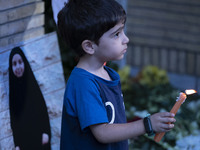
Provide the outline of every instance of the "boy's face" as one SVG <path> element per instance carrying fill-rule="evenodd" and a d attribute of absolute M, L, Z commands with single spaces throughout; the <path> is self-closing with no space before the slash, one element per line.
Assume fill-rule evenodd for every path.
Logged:
<path fill-rule="evenodd" d="M 123 58 L 125 53 L 126 53 L 127 49 L 127 45 L 129 41 L 128 37 L 125 35 L 124 30 L 124 24 L 121 22 L 120 22 L 112 28 L 103 34 L 101 38 L 99 39 L 99 43 L 100 44 L 96 45 L 96 50 L 94 54 L 94 56 L 98 58 L 99 60 L 104 62 L 114 60 L 119 60 Z"/>

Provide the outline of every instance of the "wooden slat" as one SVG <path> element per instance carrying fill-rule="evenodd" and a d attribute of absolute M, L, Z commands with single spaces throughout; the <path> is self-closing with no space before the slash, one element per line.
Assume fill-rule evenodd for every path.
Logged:
<path fill-rule="evenodd" d="M 181 74 L 186 73 L 186 53 L 184 52 L 179 52 L 179 57 L 178 55 L 179 59 L 179 64 L 178 65 L 179 71 L 178 69 L 179 73 L 183 73 Z"/>
<path fill-rule="evenodd" d="M 129 28 L 131 30 L 137 27 L 149 28 L 153 28 L 167 30 L 165 29 L 170 30 L 176 32 L 186 32 L 190 34 L 200 35 L 200 29 L 198 25 L 194 24 L 188 24 L 188 22 L 183 23 L 173 22 L 163 21 L 154 19 L 150 19 L 141 17 L 137 17 L 133 16 L 135 17 L 129 17 L 127 20 L 127 28 Z"/>
<path fill-rule="evenodd" d="M 146 65 L 151 64 L 150 54 L 151 52 L 149 48 L 148 47 L 144 47 L 143 52 L 143 65 Z"/>
<path fill-rule="evenodd" d="M 196 75 L 200 76 L 200 54 L 195 57 L 197 57 L 196 68 Z"/>
<path fill-rule="evenodd" d="M 168 63 L 168 58 L 167 51 L 168 53 L 167 49 L 163 48 L 159 51 L 162 51 L 159 53 L 161 53 L 160 57 L 161 57 L 160 61 L 161 59 L 160 63 L 160 67 L 163 69 L 168 70 L 168 65 L 169 61 Z"/>
<path fill-rule="evenodd" d="M 135 8 L 129 9 L 128 10 L 128 16 L 129 18 L 132 17 L 134 18 L 134 16 L 140 17 L 142 18 L 143 17 L 151 19 L 155 19 L 165 21 L 179 22 L 182 23 L 187 22 L 200 25 L 200 21 L 199 16 L 195 16 L 184 14 L 183 16 L 183 14 L 167 12 L 158 11 L 153 9 L 149 10 L 150 9 L 144 9 L 133 7 Z"/>
<path fill-rule="evenodd" d="M 199 6 L 200 6 L 199 1 L 200 0 L 188 0 L 190 1 L 186 0 L 139 0 L 145 3 L 146 2 L 152 2 L 163 3 L 167 3 L 168 4 L 169 3 L 175 5 L 183 5 L 186 6 L 184 5 L 191 6 L 196 6 L 194 7 Z M 128 1 L 129 5 L 134 4 L 138 2 L 137 0 L 130 0 Z"/>
<path fill-rule="evenodd" d="M 159 61 L 159 56 L 160 58 L 159 54 L 159 50 L 155 48 L 151 49 L 153 50 L 150 50 L 152 55 L 151 54 L 152 61 L 152 65 L 159 66 L 160 66 Z"/>
<path fill-rule="evenodd" d="M 185 73 L 191 74 L 195 74 L 195 70 L 194 65 L 195 67 L 195 61 L 194 63 L 195 59 L 195 55 L 194 54 L 190 54 L 190 52 L 187 56 L 186 61 L 188 62 L 187 65 L 187 71 L 186 69 L 187 72 Z"/>
<path fill-rule="evenodd" d="M 170 55 L 169 59 L 169 63 L 168 61 L 169 67 L 169 71 L 172 72 L 177 72 L 176 68 L 177 70 L 177 63 L 176 65 L 177 61 L 177 52 L 175 51 L 169 51 L 169 57 Z"/>
<path fill-rule="evenodd" d="M 145 27 L 134 27 L 134 25 L 131 31 L 129 29 L 129 33 L 134 35 L 134 34 L 138 35 L 139 34 L 143 35 L 145 39 L 145 35 L 147 37 L 151 36 L 155 38 L 162 38 L 166 40 L 167 41 L 174 41 L 178 43 L 190 43 L 195 45 L 199 45 L 200 47 L 200 34 L 190 34 L 188 31 L 188 34 L 184 32 L 179 32 L 173 31 L 166 29 L 161 29 Z"/>
<path fill-rule="evenodd" d="M 162 69 L 164 69 L 170 72 L 178 73 L 187 74 L 198 76 L 200 75 L 199 67 L 200 65 L 200 53 L 185 51 L 178 51 L 175 49 L 168 49 L 162 48 L 158 49 L 151 47 L 140 46 L 134 45 L 135 46 L 128 50 L 127 59 L 127 64 L 131 65 L 132 66 L 137 66 L 141 67 L 145 65 L 155 65 Z M 150 58 L 153 57 L 153 59 Z M 153 62 L 155 61 L 156 63 Z"/>
<path fill-rule="evenodd" d="M 128 58 L 129 65 L 131 62 L 132 65 L 139 66 L 141 65 L 141 56 L 142 58 L 141 54 L 142 55 L 141 51 L 142 53 L 141 47 L 137 46 L 135 46 L 134 49 L 132 49 L 128 50 L 128 52 L 127 56 L 129 59 Z"/>
<path fill-rule="evenodd" d="M 200 6 L 198 2 L 198 5 L 191 5 L 193 6 L 185 4 L 181 1 L 182 2 L 177 2 L 176 0 L 176 3 L 163 1 L 157 1 L 153 0 L 149 1 L 145 0 L 140 0 L 138 1 L 134 1 L 128 5 L 128 8 L 131 9 L 133 7 L 135 7 L 143 9 L 154 9 L 158 11 L 167 11 L 173 13 L 177 13 L 193 15 L 198 15 L 199 17 L 200 8 L 199 10 Z"/>
<path fill-rule="evenodd" d="M 41 0 L 0 0 L 0 11 L 8 9 L 15 7 L 17 7 L 31 3 L 38 1 L 43 1 Z"/>
<path fill-rule="evenodd" d="M 43 13 L 44 11 L 44 2 L 40 1 L 42 2 L 32 3 L 25 5 L 19 7 L 6 10 L 2 12 L 0 12 L 1 13 L 0 18 L 0 24 L 6 23 L 11 21 L 18 20 L 22 18 L 23 18 L 34 15 Z"/>
<path fill-rule="evenodd" d="M 128 33 L 129 40 L 130 38 L 130 43 L 133 43 L 137 45 L 137 44 L 142 45 L 146 45 L 158 47 L 169 48 L 177 48 L 177 50 L 186 49 L 186 50 L 195 51 L 199 51 L 200 49 L 200 45 L 198 44 L 189 43 L 173 41 L 174 40 L 167 40 L 157 37 L 152 36 L 150 37 L 149 35 L 149 37 L 145 35 L 137 35 L 133 33 L 134 34 L 129 35 Z"/>

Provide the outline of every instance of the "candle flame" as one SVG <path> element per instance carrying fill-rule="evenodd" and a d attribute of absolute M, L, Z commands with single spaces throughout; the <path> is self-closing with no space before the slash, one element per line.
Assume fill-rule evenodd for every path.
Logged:
<path fill-rule="evenodd" d="M 185 90 L 186 95 L 190 95 L 196 93 L 197 93 L 197 91 L 192 89 L 187 89 L 189 90 Z"/>

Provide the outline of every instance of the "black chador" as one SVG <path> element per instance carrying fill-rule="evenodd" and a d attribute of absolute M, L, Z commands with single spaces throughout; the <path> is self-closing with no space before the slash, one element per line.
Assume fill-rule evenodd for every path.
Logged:
<path fill-rule="evenodd" d="M 17 47 L 11 50 L 9 61 L 9 100 L 10 114 L 11 126 L 13 133 L 14 142 L 16 149 L 25 150 L 51 150 L 50 140 L 51 142 L 51 133 L 48 113 L 44 98 L 38 85 L 33 73 L 27 60 L 24 54 L 20 48 Z"/>

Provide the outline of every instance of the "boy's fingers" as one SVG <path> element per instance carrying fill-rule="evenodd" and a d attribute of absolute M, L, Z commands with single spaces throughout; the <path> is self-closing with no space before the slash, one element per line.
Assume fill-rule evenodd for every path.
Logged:
<path fill-rule="evenodd" d="M 173 128 L 174 128 L 174 124 L 163 124 L 163 128 L 167 130 L 169 130 Z"/>
<path fill-rule="evenodd" d="M 165 132 L 170 131 L 173 127 L 174 129 L 174 124 L 162 124 L 161 128 L 161 132 Z"/>
<path fill-rule="evenodd" d="M 162 112 L 162 117 L 173 117 L 176 116 L 172 113 L 168 112 L 164 112 L 163 114 Z"/>
<path fill-rule="evenodd" d="M 176 122 L 176 119 L 172 118 L 166 118 L 162 121 L 165 123 L 172 123 Z"/>

